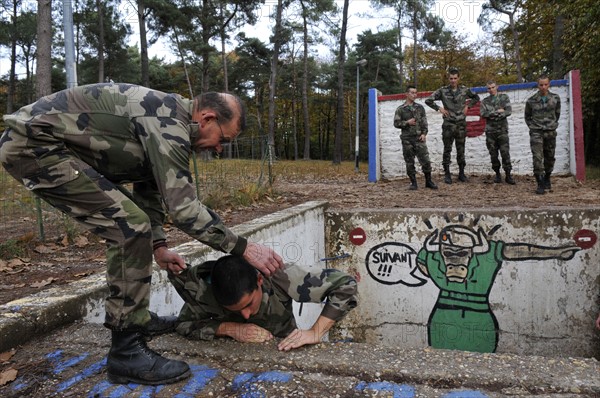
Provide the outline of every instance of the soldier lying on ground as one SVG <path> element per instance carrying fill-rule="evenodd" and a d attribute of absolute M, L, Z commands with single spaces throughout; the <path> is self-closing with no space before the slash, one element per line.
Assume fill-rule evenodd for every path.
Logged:
<path fill-rule="evenodd" d="M 176 331 L 189 338 L 199 340 L 211 340 L 216 337 L 227 336 L 241 342 L 253 342 L 258 343 L 270 340 L 275 336 L 284 338 L 278 345 L 278 349 L 284 351 L 310 344 L 317 344 L 331 327 L 357 305 L 357 285 L 355 279 L 339 270 L 331 269 L 308 270 L 296 265 L 287 265 L 277 271 L 270 277 L 265 276 L 253 268 L 250 264 L 240 257 L 229 255 L 188 268 L 179 274 L 169 273 L 169 279 L 185 302 L 179 315 Z M 319 317 L 310 330 L 298 330 L 292 310 L 292 300 L 300 302 L 326 303 Z"/>

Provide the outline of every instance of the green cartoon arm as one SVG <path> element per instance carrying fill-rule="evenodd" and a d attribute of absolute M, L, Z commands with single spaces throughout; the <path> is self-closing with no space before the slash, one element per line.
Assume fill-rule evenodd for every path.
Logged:
<path fill-rule="evenodd" d="M 502 251 L 503 259 L 508 260 L 518 261 L 534 259 L 536 260 L 551 259 L 557 259 L 565 261 L 573 258 L 576 252 L 582 249 L 574 245 L 558 247 L 549 247 L 520 243 L 505 243 Z"/>

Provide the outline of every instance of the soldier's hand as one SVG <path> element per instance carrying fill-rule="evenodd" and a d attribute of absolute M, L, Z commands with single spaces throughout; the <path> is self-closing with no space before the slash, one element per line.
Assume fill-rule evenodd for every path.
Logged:
<path fill-rule="evenodd" d="M 309 330 L 305 330 L 295 329 L 283 340 L 278 344 L 278 349 L 281 351 L 288 351 L 292 349 L 298 348 L 305 345 L 316 344 L 320 343 L 321 339 L 315 331 Z"/>
<path fill-rule="evenodd" d="M 183 258 L 176 253 L 167 249 L 166 247 L 160 247 L 154 250 L 154 259 L 161 269 L 169 270 L 175 274 L 179 274 L 187 267 Z"/>
<path fill-rule="evenodd" d="M 422 142 L 426 142 L 426 136 L 425 134 L 421 134 L 418 139 L 418 140 Z"/>
<path fill-rule="evenodd" d="M 282 258 L 270 248 L 266 246 L 249 242 L 243 255 L 244 259 L 257 269 L 267 276 L 271 275 L 277 270 L 282 268 L 284 264 Z"/>
<path fill-rule="evenodd" d="M 407 124 L 412 125 L 416 125 L 416 119 L 414 118 L 410 118 L 412 119 L 407 120 Z"/>
<path fill-rule="evenodd" d="M 244 324 L 238 323 L 233 330 L 228 330 L 227 334 L 231 337 L 240 342 L 249 343 L 261 343 L 273 339 L 273 335 L 267 330 L 257 325 L 249 323 L 248 324 Z"/>
<path fill-rule="evenodd" d="M 446 108 L 441 107 L 440 109 L 439 107 L 439 112 L 442 113 L 443 117 L 447 117 L 449 114 L 448 110 L 444 109 Z"/>

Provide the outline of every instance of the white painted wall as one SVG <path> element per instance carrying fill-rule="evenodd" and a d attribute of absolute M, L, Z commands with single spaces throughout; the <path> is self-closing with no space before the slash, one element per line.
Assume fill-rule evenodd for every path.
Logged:
<path fill-rule="evenodd" d="M 381 167 L 381 176 L 385 178 L 406 177 L 406 171 L 400 138 L 400 130 L 393 127 L 393 120 L 396 108 L 402 104 L 405 100 L 384 100 L 378 102 L 379 148 Z M 533 175 L 532 159 L 529 141 L 529 131 L 524 120 L 525 101 L 536 92 L 538 88 L 526 89 L 501 91 L 510 97 L 512 108 L 512 116 L 508 117 L 510 140 L 510 151 L 514 175 Z M 569 86 L 552 86 L 550 90 L 561 97 L 561 114 L 557 131 L 555 174 L 570 174 L 570 151 L 571 145 L 569 113 Z M 475 137 L 467 137 L 465 153 L 468 174 L 492 174 L 490 157 L 485 144 L 485 134 Z M 434 172 L 443 170 L 442 165 L 443 143 L 441 134 L 442 116 L 424 104 L 424 98 L 416 101 L 425 107 L 429 126 L 429 131 L 427 139 L 428 149 Z M 456 152 L 453 148 L 451 170 L 457 173 Z M 469 116 L 467 120 L 477 120 L 479 117 Z M 417 161 L 417 172 L 421 173 L 420 166 Z M 479 94 L 482 100 L 488 94 Z"/>
<path fill-rule="evenodd" d="M 521 209 L 457 210 L 450 213 L 411 209 L 407 210 L 379 210 L 352 212 L 328 211 L 327 233 L 330 249 L 351 254 L 350 260 L 342 265 L 342 269 L 360 276 L 359 288 L 360 304 L 341 324 L 341 335 L 355 340 L 392 346 L 413 347 L 427 346 L 427 322 L 440 290 L 416 266 L 416 253 L 423 247 L 426 237 L 435 230 L 451 224 L 459 224 L 475 229 L 481 228 L 488 233 L 496 226 L 501 226 L 488 239 L 514 243 L 523 243 L 553 247 L 574 245 L 574 234 L 582 228 L 600 232 L 600 211 L 593 209 L 526 211 Z M 498 321 L 500 334 L 497 352 L 540 355 L 591 356 L 598 353 L 598 338 L 593 324 L 598 312 L 597 301 L 600 276 L 600 244 L 596 243 L 591 249 L 578 251 L 570 261 L 549 260 L 504 261 L 489 295 L 491 307 Z M 404 244 L 415 251 L 407 262 L 387 262 L 393 272 L 385 280 L 394 284 L 384 284 L 372 277 L 367 268 L 368 253 L 373 248 L 383 243 Z M 367 239 L 364 244 L 355 247 L 348 239 L 349 232 L 358 226 L 365 230 Z M 418 287 L 421 278 L 426 282 Z"/>

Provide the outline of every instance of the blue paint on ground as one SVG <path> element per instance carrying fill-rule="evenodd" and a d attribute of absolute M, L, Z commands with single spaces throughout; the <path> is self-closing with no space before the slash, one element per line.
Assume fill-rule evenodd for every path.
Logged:
<path fill-rule="evenodd" d="M 415 391 L 414 387 L 405 384 L 399 385 L 395 383 L 387 382 L 373 382 L 371 383 L 361 382 L 354 388 L 359 391 L 370 390 L 376 391 L 377 393 L 382 392 L 389 392 L 393 393 L 393 398 L 411 398 L 415 397 Z"/>
<path fill-rule="evenodd" d="M 92 398 L 103 396 L 102 392 L 103 393 L 110 388 L 114 386 L 111 382 L 107 381 L 102 381 L 93 386 L 93 387 L 88 393 L 87 397 Z"/>
<path fill-rule="evenodd" d="M 57 392 L 61 392 L 68 389 L 77 383 L 95 374 L 100 373 L 103 367 L 106 366 L 106 357 L 101 360 L 95 363 L 84 369 L 84 370 L 73 377 L 63 382 L 58 385 Z"/>
<path fill-rule="evenodd" d="M 55 375 L 56 374 L 60 374 L 65 370 L 73 366 L 86 359 L 89 355 L 89 353 L 84 353 L 76 357 L 71 358 L 62 362 L 57 363 L 53 371 Z"/>
<path fill-rule="evenodd" d="M 219 372 L 217 369 L 211 369 L 206 366 L 202 365 L 191 365 L 190 367 L 192 374 L 190 381 L 184 386 L 179 394 L 175 395 L 176 398 L 188 398 L 197 396 L 206 386 Z"/>

